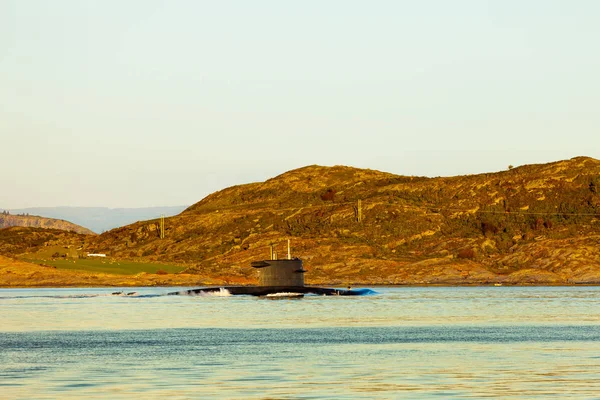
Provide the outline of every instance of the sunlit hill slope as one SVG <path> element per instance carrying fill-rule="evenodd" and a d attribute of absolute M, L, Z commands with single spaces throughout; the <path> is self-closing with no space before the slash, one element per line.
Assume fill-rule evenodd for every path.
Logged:
<path fill-rule="evenodd" d="M 104 252 L 118 258 L 186 264 L 189 272 L 224 280 L 231 278 L 252 280 L 255 272 L 248 266 L 251 261 L 268 257 L 270 244 L 274 243 L 281 257 L 285 251 L 285 240 L 292 239 L 293 255 L 305 260 L 307 282 L 338 284 L 368 283 L 377 284 L 476 284 L 501 282 L 508 284 L 549 284 L 600 283 L 600 161 L 585 156 L 569 160 L 539 165 L 528 165 L 496 173 L 444 178 L 406 177 L 383 172 L 339 166 L 332 167 L 310 166 L 288 172 L 264 182 L 230 187 L 207 197 L 165 223 L 165 237 L 161 240 L 158 220 L 135 223 L 85 240 L 85 250 Z"/>

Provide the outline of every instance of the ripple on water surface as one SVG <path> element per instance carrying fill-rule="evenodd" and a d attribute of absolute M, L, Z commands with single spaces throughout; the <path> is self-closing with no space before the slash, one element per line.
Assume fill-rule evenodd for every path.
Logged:
<path fill-rule="evenodd" d="M 598 288 L 501 288 L 381 288 L 378 295 L 360 298 L 306 296 L 302 299 L 273 301 L 248 297 L 204 297 L 161 296 L 172 289 L 138 288 L 139 297 L 109 296 L 116 289 L 1 290 L 0 388 L 3 398 L 186 397 L 257 398 L 351 398 L 478 397 L 493 396 L 522 398 L 543 396 L 591 398 L 600 393 L 600 326 L 597 312 L 600 301 Z"/>

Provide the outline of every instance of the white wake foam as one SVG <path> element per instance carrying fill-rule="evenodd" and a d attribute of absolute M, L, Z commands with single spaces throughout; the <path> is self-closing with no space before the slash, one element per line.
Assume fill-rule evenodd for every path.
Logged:
<path fill-rule="evenodd" d="M 301 297 L 305 294 L 302 293 L 290 292 L 280 292 L 276 293 L 271 293 L 266 295 L 266 297 Z"/>
<path fill-rule="evenodd" d="M 208 297 L 225 297 L 232 296 L 230 292 L 227 289 L 223 288 L 219 288 L 219 291 L 200 291 L 199 295 L 201 296 Z"/>

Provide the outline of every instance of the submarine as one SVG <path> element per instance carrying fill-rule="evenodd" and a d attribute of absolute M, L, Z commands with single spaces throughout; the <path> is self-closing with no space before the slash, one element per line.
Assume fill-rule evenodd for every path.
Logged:
<path fill-rule="evenodd" d="M 377 293 L 370 289 L 349 289 L 328 288 L 305 285 L 304 275 L 307 271 L 303 269 L 303 261 L 297 257 L 291 258 L 290 242 L 288 239 L 288 251 L 287 258 L 278 259 L 271 245 L 271 259 L 252 262 L 251 266 L 258 271 L 259 286 L 224 286 L 206 287 L 169 293 L 169 295 L 200 295 L 204 293 L 219 292 L 226 290 L 232 295 L 245 295 L 270 297 L 278 295 L 282 297 L 300 297 L 307 294 L 330 296 L 359 296 Z"/>

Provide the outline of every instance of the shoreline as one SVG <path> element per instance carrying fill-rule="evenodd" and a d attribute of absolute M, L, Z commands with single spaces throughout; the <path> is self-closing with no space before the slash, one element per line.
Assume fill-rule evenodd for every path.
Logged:
<path fill-rule="evenodd" d="M 118 284 L 102 284 L 98 285 L 88 284 L 75 284 L 35 285 L 0 285 L 0 290 L 13 289 L 58 289 L 81 288 L 90 288 L 105 289 L 116 288 L 133 288 L 131 287 L 144 288 L 160 287 L 169 288 L 183 287 L 190 288 L 210 288 L 219 287 L 226 288 L 230 286 L 236 286 L 253 287 L 258 285 L 213 284 L 199 285 L 181 283 L 181 284 Z M 502 287 L 599 287 L 600 284 L 594 283 L 568 284 L 531 284 L 527 283 L 519 284 L 505 284 L 501 285 L 487 284 L 420 284 L 397 284 L 385 285 L 364 283 L 366 284 L 359 284 L 351 285 L 352 289 L 369 288 L 440 288 L 487 287 L 493 287 L 497 288 Z M 320 284 L 316 285 L 307 284 L 306 287 L 319 287 L 346 288 L 349 287 L 345 285 L 329 284 Z"/>
<path fill-rule="evenodd" d="M 132 275 L 86 272 L 78 270 L 69 270 L 29 263 L 6 257 L 0 256 L 0 289 L 55 288 L 90 288 L 165 287 L 188 287 L 199 288 L 203 287 L 256 286 L 257 281 L 248 277 L 204 276 L 186 273 L 152 273 L 144 272 Z M 561 280 L 545 281 L 541 275 L 532 280 L 532 276 L 522 276 L 522 283 L 514 278 L 510 280 L 499 276 L 497 280 L 486 277 L 480 281 L 473 280 L 460 282 L 458 277 L 448 276 L 444 279 L 437 275 L 434 283 L 426 283 L 424 277 L 420 276 L 419 282 L 411 282 L 381 283 L 386 278 L 375 278 L 377 282 L 335 278 L 328 280 L 322 278 L 308 281 L 305 286 L 314 286 L 338 288 L 359 287 L 481 287 L 569 287 L 600 286 L 600 282 L 595 275 L 589 277 L 588 281 L 577 282 L 565 277 Z"/>

